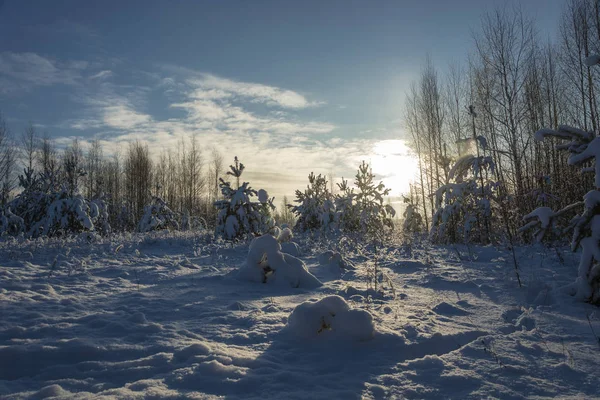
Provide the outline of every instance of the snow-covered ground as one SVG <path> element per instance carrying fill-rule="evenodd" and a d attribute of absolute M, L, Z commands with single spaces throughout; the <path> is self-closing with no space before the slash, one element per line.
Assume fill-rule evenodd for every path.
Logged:
<path fill-rule="evenodd" d="M 191 234 L 154 233 L 97 240 L 90 244 L 84 239 L 0 243 L 0 399 L 35 398 L 227 398 L 260 399 L 445 398 L 523 398 L 528 397 L 599 398 L 600 344 L 600 309 L 576 301 L 556 288 L 574 281 L 577 271 L 577 255 L 535 247 L 519 248 L 517 252 L 523 289 L 518 287 L 510 252 L 492 247 L 431 247 L 424 245 L 380 250 L 376 261 L 387 278 L 378 283 L 384 295 L 367 290 L 373 258 L 348 251 L 342 253 L 357 269 L 339 268 L 339 262 L 329 264 L 319 257 L 330 244 L 300 237 L 301 260 L 324 285 L 313 289 L 295 288 L 236 279 L 237 270 L 245 261 L 249 245 L 211 244 L 207 237 Z M 302 329 L 306 314 L 329 307 L 345 308 L 339 314 L 324 318 L 320 329 Z M 356 309 L 369 311 L 376 331 L 369 333 L 369 315 Z M 352 311 L 359 319 L 341 319 Z M 351 330 L 360 319 L 362 332 Z M 292 310 L 307 302 L 289 319 Z"/>

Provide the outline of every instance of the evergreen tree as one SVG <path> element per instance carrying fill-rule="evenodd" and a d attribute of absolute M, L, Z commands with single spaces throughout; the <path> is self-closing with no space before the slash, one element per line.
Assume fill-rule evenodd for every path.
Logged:
<path fill-rule="evenodd" d="M 236 190 L 231 185 L 231 183 L 219 178 L 219 184 L 223 198 L 224 199 L 213 202 L 218 211 L 215 234 L 228 240 L 240 239 L 250 234 L 260 235 L 271 231 L 275 225 L 274 221 L 271 214 L 275 207 L 273 204 L 273 198 L 269 198 L 267 192 L 263 190 L 256 191 L 250 187 L 248 182 L 244 182 L 240 187 L 239 180 L 245 168 L 245 166 L 235 157 L 234 162 L 227 174 L 236 177 Z M 258 196 L 258 201 L 253 200 Z"/>

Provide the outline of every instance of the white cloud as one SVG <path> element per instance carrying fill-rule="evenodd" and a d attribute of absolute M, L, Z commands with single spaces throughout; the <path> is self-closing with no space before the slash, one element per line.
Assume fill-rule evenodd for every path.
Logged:
<path fill-rule="evenodd" d="M 87 62 L 78 61 L 66 63 L 59 63 L 50 59 L 41 56 L 35 53 L 20 53 L 4 52 L 0 54 L 0 75 L 19 82 L 19 87 L 24 88 L 29 88 L 35 86 L 47 86 L 57 84 L 63 84 L 72 85 L 77 83 L 81 79 L 82 71 L 86 69 L 88 65 Z"/>
<path fill-rule="evenodd" d="M 113 75 L 112 71 L 108 70 L 103 70 L 99 72 L 89 77 L 93 80 L 96 79 L 105 79 Z"/>
<path fill-rule="evenodd" d="M 123 104 L 110 105 L 105 107 L 103 111 L 103 122 L 109 127 L 124 130 L 129 130 L 145 124 L 152 120 L 151 116 L 146 114 L 140 113 L 134 110 L 127 104 L 123 103 Z"/>
<path fill-rule="evenodd" d="M 241 82 L 219 77 L 211 74 L 200 74 L 200 78 L 190 79 L 188 83 L 198 88 L 191 95 L 191 97 L 198 98 L 203 98 L 208 94 L 215 94 L 221 96 L 220 98 L 235 96 L 244 98 L 252 102 L 263 103 L 272 106 L 276 106 L 284 108 L 298 109 L 321 105 L 324 103 L 308 101 L 305 96 L 294 91 L 256 83 Z"/>

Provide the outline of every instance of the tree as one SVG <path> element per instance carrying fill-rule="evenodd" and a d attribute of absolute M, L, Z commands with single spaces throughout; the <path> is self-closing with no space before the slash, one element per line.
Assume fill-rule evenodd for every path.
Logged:
<path fill-rule="evenodd" d="M 583 198 L 583 202 L 576 203 L 568 208 L 555 213 L 547 207 L 539 208 L 524 218 L 528 223 L 524 228 L 538 227 L 536 240 L 542 240 L 546 232 L 551 225 L 554 219 L 570 209 L 583 205 L 583 211 L 574 218 L 568 228 L 573 230 L 573 236 L 571 242 L 571 250 L 576 251 L 581 245 L 582 251 L 578 271 L 578 276 L 575 282 L 571 287 L 571 294 L 580 300 L 600 305 L 600 164 L 598 160 L 600 156 L 600 138 L 593 133 L 568 126 L 559 126 L 558 130 L 544 129 L 536 132 L 536 140 L 540 141 L 547 137 L 554 137 L 568 141 L 559 147 L 570 152 L 569 165 L 583 165 L 582 173 L 595 172 L 594 188 L 586 193 Z M 585 166 L 588 161 L 593 161 L 595 165 L 592 169 Z"/>
<path fill-rule="evenodd" d="M 148 145 L 135 140 L 135 142 L 130 143 L 125 161 L 124 169 L 125 181 L 125 193 L 131 218 L 129 222 L 130 228 L 134 228 L 135 221 L 140 221 L 144 213 L 144 209 L 151 199 L 152 179 L 152 169 L 153 165 L 149 153 Z"/>
<path fill-rule="evenodd" d="M 275 225 L 270 213 L 276 208 L 273 204 L 273 198 L 269 198 L 267 192 L 262 189 L 258 191 L 251 188 L 248 182 L 243 182 L 241 186 L 232 187 L 230 182 L 227 182 L 220 178 L 220 186 L 223 199 L 215 201 L 214 206 L 218 209 L 217 218 L 217 223 L 215 234 L 228 240 L 240 239 L 250 235 L 260 235 L 270 232 Z M 237 183 L 245 168 L 236 156 L 234 160 L 234 165 L 230 165 L 230 170 L 227 174 L 236 178 Z M 253 200 L 257 197 L 258 201 Z"/>
<path fill-rule="evenodd" d="M 294 201 L 298 205 L 291 205 L 290 209 L 297 217 L 295 228 L 301 231 L 324 229 L 328 227 L 334 220 L 335 207 L 331 193 L 328 189 L 327 181 L 325 177 L 320 174 L 316 177 L 312 171 L 308 176 L 309 184 L 304 191 L 296 190 L 296 198 Z"/>
<path fill-rule="evenodd" d="M 488 243 L 489 239 L 483 229 L 482 219 L 491 220 L 492 216 L 492 204 L 490 200 L 495 197 L 499 182 L 479 179 L 484 170 L 491 171 L 495 168 L 491 157 L 467 155 L 458 160 L 450 172 L 450 182 L 439 187 L 435 194 L 436 211 L 434 215 L 430 232 L 430 238 L 437 242 L 478 242 Z"/>

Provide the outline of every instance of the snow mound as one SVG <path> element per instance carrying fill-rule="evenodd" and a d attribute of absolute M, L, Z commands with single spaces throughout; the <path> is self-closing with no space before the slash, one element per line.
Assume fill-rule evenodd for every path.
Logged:
<path fill-rule="evenodd" d="M 174 361 L 178 362 L 182 362 L 186 361 L 191 358 L 198 355 L 203 356 L 210 354 L 211 350 L 209 346 L 203 342 L 199 342 L 188 346 L 181 349 L 175 352 L 173 356 Z"/>
<path fill-rule="evenodd" d="M 296 243 L 292 242 L 285 242 L 281 243 L 281 248 L 283 253 L 289 254 L 295 257 L 299 257 L 300 255 L 300 251 L 299 247 Z"/>
<path fill-rule="evenodd" d="M 470 313 L 458 307 L 453 305 L 446 302 L 442 302 L 432 308 L 434 309 L 433 310 L 436 314 L 441 315 L 451 315 L 458 316 L 463 315 L 467 315 Z"/>
<path fill-rule="evenodd" d="M 369 340 L 373 338 L 375 330 L 372 315 L 367 311 L 360 309 L 351 309 L 348 304 L 342 297 L 336 295 L 332 295 L 323 298 L 317 301 L 311 301 L 303 302 L 294 309 L 288 318 L 287 329 L 295 335 L 304 338 L 310 338 L 318 336 L 327 336 L 342 339 L 361 341 Z"/>
<path fill-rule="evenodd" d="M 517 319 L 515 322 L 515 327 L 522 330 L 529 331 L 535 329 L 536 325 L 536 321 L 535 320 L 531 315 L 531 310 L 525 310 Z"/>
<path fill-rule="evenodd" d="M 42 399 L 51 398 L 55 398 L 59 397 L 64 398 L 72 394 L 71 392 L 64 390 L 61 386 L 57 384 L 53 384 L 45 387 L 41 389 L 36 393 L 35 392 L 34 398 Z"/>
<path fill-rule="evenodd" d="M 328 250 L 323 253 L 318 257 L 318 261 L 320 265 L 324 266 L 335 267 L 340 269 L 349 270 L 354 270 L 355 268 L 350 261 L 346 259 L 338 252 Z"/>
<path fill-rule="evenodd" d="M 289 254 L 283 253 L 281 246 L 274 236 L 267 234 L 254 239 L 251 243 L 246 262 L 240 269 L 238 273 L 238 278 L 255 282 L 268 283 L 285 286 L 308 288 L 315 288 L 323 285 L 314 275 L 308 271 L 304 263 L 299 259 Z"/>

